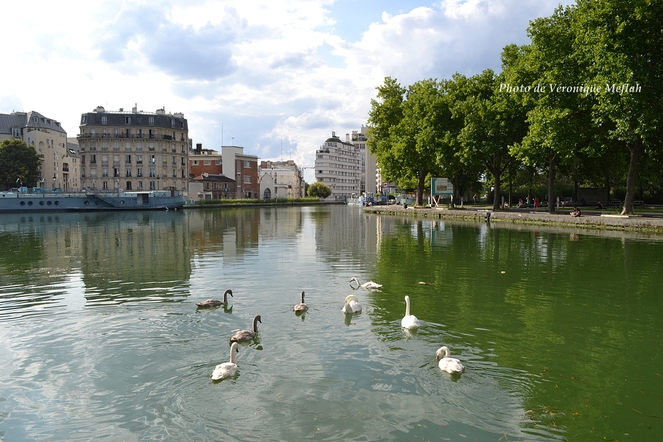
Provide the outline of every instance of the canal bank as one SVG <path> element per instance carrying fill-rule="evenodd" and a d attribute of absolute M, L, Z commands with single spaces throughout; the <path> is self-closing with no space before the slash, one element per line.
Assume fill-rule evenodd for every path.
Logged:
<path fill-rule="evenodd" d="M 553 213 L 523 209 L 515 209 L 496 211 L 484 208 L 462 208 L 450 209 L 446 208 L 414 207 L 404 208 L 398 205 L 364 207 L 364 212 L 385 215 L 392 215 L 422 217 L 445 219 L 457 219 L 481 222 L 544 225 L 552 225 L 564 227 L 609 230 L 639 231 L 663 234 L 663 216 L 647 215 L 624 216 L 597 211 L 586 211 L 579 217 L 572 217 L 567 212 Z"/>

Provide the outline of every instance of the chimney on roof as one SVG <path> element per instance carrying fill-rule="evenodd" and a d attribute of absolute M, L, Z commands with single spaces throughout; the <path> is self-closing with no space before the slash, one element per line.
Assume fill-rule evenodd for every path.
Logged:
<path fill-rule="evenodd" d="M 196 146 L 196 150 L 197 152 L 201 152 L 202 150 L 202 143 L 197 143 Z"/>

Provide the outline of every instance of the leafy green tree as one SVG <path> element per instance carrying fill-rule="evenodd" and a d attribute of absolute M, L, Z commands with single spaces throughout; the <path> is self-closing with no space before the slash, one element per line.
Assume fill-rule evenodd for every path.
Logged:
<path fill-rule="evenodd" d="M 417 205 L 423 205 L 423 195 L 431 175 L 438 175 L 441 170 L 436 160 L 440 149 L 445 139 L 445 133 L 451 114 L 446 101 L 443 96 L 441 85 L 435 80 L 422 80 L 410 86 L 405 90 L 395 80 L 387 77 L 383 86 L 378 87 L 378 100 L 371 100 L 371 110 L 369 114 L 369 147 L 376 157 L 384 176 L 389 180 L 396 180 L 401 187 L 411 186 L 415 181 L 417 190 Z"/>
<path fill-rule="evenodd" d="M 40 158 L 33 148 L 29 147 L 25 142 L 19 139 L 9 139 L 0 143 L 0 182 L 7 188 L 15 187 L 18 180 L 25 185 L 29 185 L 34 186 L 40 180 Z"/>
<path fill-rule="evenodd" d="M 513 94 L 500 91 L 500 86 L 503 82 L 503 77 L 495 74 L 492 70 L 488 69 L 479 74 L 474 76 L 463 82 L 465 89 L 465 98 L 454 103 L 454 116 L 462 118 L 464 124 L 458 135 L 462 148 L 458 154 L 469 164 L 476 160 L 480 161 L 484 169 L 488 171 L 493 177 L 494 188 L 493 209 L 497 209 L 501 203 L 501 191 L 502 175 L 506 168 L 510 166 L 513 160 L 509 150 L 510 146 L 520 142 L 527 132 L 525 107 Z"/>
<path fill-rule="evenodd" d="M 322 199 L 326 198 L 331 195 L 332 191 L 331 191 L 330 187 L 323 183 L 318 181 L 308 186 L 307 195 L 313 197 L 317 197 Z"/>
<path fill-rule="evenodd" d="M 626 183 L 626 192 L 623 208 L 623 214 L 632 214 L 639 166 L 645 152 L 660 150 L 663 129 L 660 120 L 663 113 L 663 17 L 663 2 L 648 0 L 633 0 L 626 2 L 618 0 L 579 0 L 574 8 L 574 29 L 578 54 L 587 66 L 586 74 L 589 81 L 602 86 L 593 110 L 593 116 L 597 124 L 609 127 L 609 136 L 627 148 L 630 157 Z"/>

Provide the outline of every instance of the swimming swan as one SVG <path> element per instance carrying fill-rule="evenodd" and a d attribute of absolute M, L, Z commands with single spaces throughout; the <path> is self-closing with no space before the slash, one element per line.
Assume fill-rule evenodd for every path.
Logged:
<path fill-rule="evenodd" d="M 301 303 L 298 304 L 293 307 L 293 310 L 296 312 L 304 312 L 308 310 L 308 306 L 304 303 L 304 299 L 305 293 L 303 290 L 301 293 Z"/>
<path fill-rule="evenodd" d="M 356 313 L 361 312 L 362 308 L 357 297 L 353 295 L 348 295 L 345 299 L 345 303 L 342 309 L 343 313 Z"/>
<path fill-rule="evenodd" d="M 437 350 L 436 355 L 436 359 L 440 361 L 438 364 L 441 370 L 445 371 L 452 374 L 456 373 L 460 373 L 464 372 L 465 368 L 458 359 L 449 357 L 449 351 L 448 347 L 444 346 Z"/>
<path fill-rule="evenodd" d="M 216 307 L 222 305 L 227 305 L 227 297 L 228 295 L 233 296 L 232 291 L 229 289 L 224 292 L 223 301 L 221 301 L 214 299 L 208 299 L 200 303 L 195 304 L 200 308 L 207 308 Z"/>
<path fill-rule="evenodd" d="M 410 329 L 418 328 L 420 326 L 420 322 L 415 316 L 410 314 L 410 300 L 409 296 L 405 296 L 406 307 L 405 316 L 402 318 L 401 325 L 403 328 Z"/>
<path fill-rule="evenodd" d="M 233 376 L 236 372 L 238 368 L 235 362 L 235 353 L 239 352 L 238 345 L 235 341 L 231 346 L 230 351 L 230 362 L 223 363 L 216 366 L 211 375 L 212 380 L 218 380 L 229 377 Z"/>
<path fill-rule="evenodd" d="M 350 281 L 351 285 L 353 281 L 357 283 L 358 287 L 361 287 L 367 290 L 369 290 L 378 289 L 382 287 L 382 284 L 378 284 L 378 283 L 371 281 L 361 284 L 357 278 L 356 277 L 352 277 Z"/>
<path fill-rule="evenodd" d="M 240 342 L 247 341 L 253 339 L 256 335 L 258 331 L 257 322 L 261 322 L 261 315 L 256 315 L 253 320 L 253 330 L 242 330 L 237 332 L 231 337 L 230 342 Z"/>

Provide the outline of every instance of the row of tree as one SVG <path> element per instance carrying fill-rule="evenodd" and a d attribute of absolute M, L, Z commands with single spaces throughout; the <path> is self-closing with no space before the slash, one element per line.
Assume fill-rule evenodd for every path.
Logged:
<path fill-rule="evenodd" d="M 626 189 L 622 213 L 632 214 L 638 179 L 661 185 L 663 174 L 660 147 L 663 135 L 663 2 L 656 0 L 578 0 L 575 5 L 558 8 L 552 16 L 531 21 L 528 31 L 531 43 L 523 46 L 509 45 L 502 50 L 502 71 L 498 74 L 489 69 L 468 78 L 458 73 L 445 80 L 422 80 L 406 88 L 388 76 L 378 88 L 369 113 L 369 148 L 376 156 L 384 177 L 404 188 L 417 188 L 418 204 L 422 204 L 424 190 L 431 176 L 446 176 L 453 182 L 455 195 L 472 188 L 485 176 L 494 186 L 493 208 L 500 207 L 504 177 L 548 175 L 548 209 L 554 211 L 555 184 L 559 175 L 572 178 L 576 191 L 581 183 L 609 185 L 625 181 Z"/>

